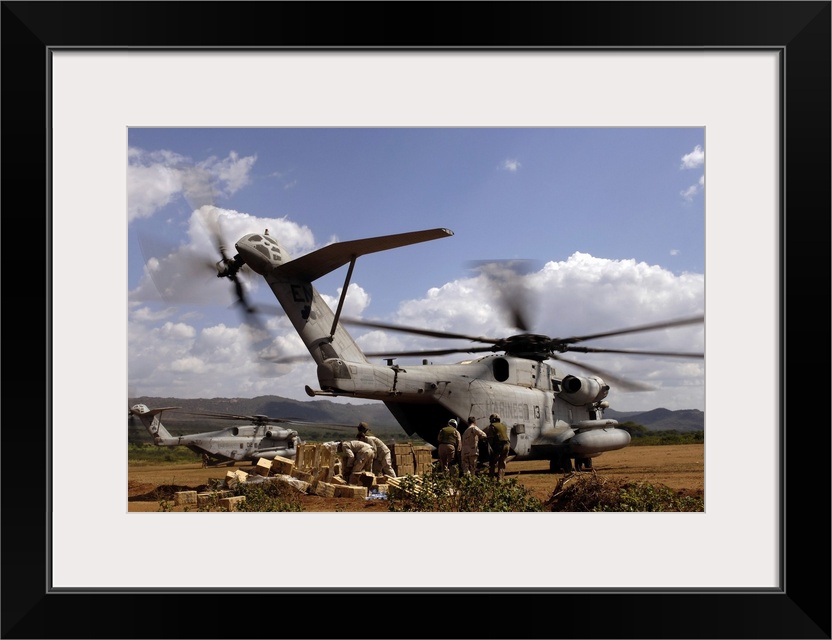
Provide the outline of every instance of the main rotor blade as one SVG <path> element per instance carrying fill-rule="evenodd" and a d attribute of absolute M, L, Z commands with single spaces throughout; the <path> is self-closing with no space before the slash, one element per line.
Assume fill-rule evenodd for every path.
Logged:
<path fill-rule="evenodd" d="M 364 355 L 369 358 L 374 357 L 413 357 L 430 356 L 447 355 L 457 353 L 476 353 L 491 352 L 495 350 L 491 347 L 472 347 L 468 348 L 451 348 L 431 350 L 408 351 L 398 352 L 388 352 L 366 353 Z"/>
<path fill-rule="evenodd" d="M 468 335 L 442 331 L 436 331 L 414 327 L 410 327 L 402 325 L 397 325 L 381 322 L 351 318 L 342 318 L 341 322 L 345 324 L 396 331 L 431 337 L 444 338 L 453 338 L 485 343 L 496 344 L 502 341 L 498 339 L 479 336 L 472 336 Z"/>
<path fill-rule="evenodd" d="M 350 424 L 323 422 L 315 422 L 292 418 L 277 418 L 260 415 L 246 415 L 230 414 L 219 412 L 200 412 L 182 411 L 179 413 L 195 416 L 210 417 L 222 419 L 245 421 L 255 423 L 267 423 L 288 424 L 302 428 L 312 428 L 329 427 L 347 429 L 355 429 L 356 425 Z"/>
<path fill-rule="evenodd" d="M 282 423 L 291 421 L 290 419 L 274 418 L 266 416 L 233 414 L 227 413 L 206 411 L 204 412 L 180 411 L 180 413 L 196 416 L 233 420 L 239 420 L 253 422 L 269 422 Z"/>
<path fill-rule="evenodd" d="M 654 351 L 599 348 L 580 346 L 566 346 L 564 350 L 570 352 L 595 353 L 613 353 L 633 355 L 643 355 L 662 356 L 675 357 L 698 358 L 704 358 L 704 353 L 678 352 Z"/>
<path fill-rule="evenodd" d="M 539 262 L 534 260 L 520 259 L 507 259 L 503 260 L 469 261 L 469 268 L 475 270 L 490 280 L 496 302 L 501 308 L 511 326 L 523 333 L 531 332 L 531 323 L 528 316 L 532 313 L 534 300 L 528 288 L 524 282 L 523 276 L 538 270 Z"/>
<path fill-rule="evenodd" d="M 638 326 L 630 328 L 606 332 L 567 338 L 556 338 L 551 341 L 554 343 L 567 344 L 605 337 L 609 337 L 634 333 L 688 325 L 704 322 L 704 315 Z"/>
<path fill-rule="evenodd" d="M 622 378 L 605 370 L 558 356 L 552 355 L 551 358 L 585 370 L 601 377 L 607 382 L 611 383 L 624 391 L 631 391 L 636 392 L 657 390 L 655 387 L 640 382 L 636 382 Z"/>

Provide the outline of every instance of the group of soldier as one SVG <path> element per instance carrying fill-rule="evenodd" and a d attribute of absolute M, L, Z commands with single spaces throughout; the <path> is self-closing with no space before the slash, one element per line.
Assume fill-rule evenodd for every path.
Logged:
<path fill-rule="evenodd" d="M 358 426 L 358 432 L 355 439 L 338 442 L 337 452 L 343 455 L 344 463 L 344 474 L 347 478 L 353 473 L 358 473 L 364 471 L 370 471 L 376 475 L 383 474 L 389 477 L 397 477 L 392 465 L 392 458 L 390 449 L 383 441 L 371 433 L 367 422 L 361 422 Z"/>
<path fill-rule="evenodd" d="M 458 429 L 458 421 L 453 418 L 449 420 L 447 425 L 440 430 L 438 436 L 438 452 L 440 468 L 448 472 L 458 454 L 462 474 L 476 474 L 479 457 L 479 444 L 481 440 L 487 441 L 489 452 L 489 476 L 503 480 L 510 447 L 508 430 L 498 414 L 491 414 L 488 425 L 485 430 L 478 428 L 475 416 L 468 417 L 466 430 L 461 435 Z"/>
<path fill-rule="evenodd" d="M 478 428 L 475 416 L 468 417 L 466 430 L 460 435 L 457 419 L 450 419 L 445 427 L 440 430 L 438 436 L 438 450 L 439 468 L 444 471 L 449 471 L 451 465 L 458 460 L 460 464 L 462 474 L 476 474 L 479 457 L 479 445 L 481 440 L 487 442 L 489 451 L 489 476 L 503 480 L 510 446 L 507 426 L 502 423 L 499 415 L 491 414 L 488 425 L 485 430 Z M 337 452 L 343 456 L 344 472 L 345 477 L 364 471 L 369 471 L 377 475 L 383 474 L 389 477 L 396 477 L 390 449 L 381 439 L 372 434 L 366 422 L 360 422 L 355 439 L 340 441 L 337 445 Z"/>

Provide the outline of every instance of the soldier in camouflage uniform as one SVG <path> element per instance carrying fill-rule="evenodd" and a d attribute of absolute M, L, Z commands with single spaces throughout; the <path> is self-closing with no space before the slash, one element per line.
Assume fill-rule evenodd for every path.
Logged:
<path fill-rule="evenodd" d="M 461 437 L 457 427 L 457 419 L 451 419 L 446 426 L 439 431 L 438 438 L 438 451 L 440 467 L 443 471 L 448 471 L 451 464 L 454 460 L 461 447 Z"/>
<path fill-rule="evenodd" d="M 338 453 L 343 454 L 344 463 L 343 466 L 343 474 L 347 481 L 352 473 L 358 473 L 365 470 L 371 471 L 374 457 L 374 449 L 370 444 L 356 440 L 339 442 L 337 449 Z"/>
<path fill-rule="evenodd" d="M 499 414 L 491 414 L 489 419 L 490 423 L 485 431 L 488 437 L 489 446 L 491 451 L 489 465 L 489 473 L 491 477 L 495 477 L 495 470 L 499 480 L 503 479 L 506 466 L 506 459 L 508 455 L 510 447 L 510 443 L 508 433 L 508 428 L 502 423 Z"/>
<path fill-rule="evenodd" d="M 361 422 L 358 428 L 359 431 L 358 440 L 372 445 L 374 449 L 374 457 L 372 470 L 376 475 L 383 474 L 388 477 L 397 477 L 396 473 L 392 466 L 392 458 L 390 449 L 381 439 L 371 434 L 367 423 Z"/>
<path fill-rule="evenodd" d="M 471 473 L 476 473 L 477 465 L 479 454 L 479 440 L 488 438 L 486 433 L 476 425 L 476 418 L 472 416 L 468 418 L 468 426 L 462 434 L 462 452 L 461 457 L 462 473 L 466 474 Z"/>

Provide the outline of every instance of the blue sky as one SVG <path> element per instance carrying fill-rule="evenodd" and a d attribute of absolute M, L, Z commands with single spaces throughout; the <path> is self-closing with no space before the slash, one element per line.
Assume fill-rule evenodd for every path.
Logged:
<path fill-rule="evenodd" d="M 235 308 L 229 282 L 217 279 L 208 266 L 219 258 L 192 197 L 186 197 L 188 176 L 197 170 L 213 179 L 213 204 L 229 247 L 243 234 L 267 228 L 295 256 L 332 242 L 440 227 L 454 231 L 453 237 L 362 257 L 356 264 L 344 314 L 460 333 L 500 337 L 514 333 L 498 312 L 492 292 L 475 280 L 469 262 L 496 259 L 529 259 L 534 266 L 527 283 L 537 294 L 529 314 L 536 332 L 553 336 L 582 335 L 704 313 L 704 128 L 288 128 L 251 129 L 135 128 L 129 130 L 128 184 L 129 262 L 128 385 L 134 395 L 189 397 L 249 397 L 272 394 L 306 400 L 304 385 L 318 386 L 312 362 L 264 366 L 253 347 L 286 356 L 306 351 L 279 311 L 268 315 L 268 338 L 254 345 Z M 605 354 L 571 354 L 572 358 L 657 387 L 653 392 L 627 393 L 611 389 L 610 406 L 620 410 L 704 409 L 704 361 Z M 593 341 L 588 346 L 704 352 L 704 325 Z M 351 331 L 366 351 L 446 347 L 454 344 L 407 335 L 355 329 Z M 316 286 L 335 307 L 347 267 L 317 281 Z M 268 288 L 251 278 L 250 298 L 265 308 L 276 304 Z M 440 363 L 465 359 L 460 355 L 432 359 Z"/>

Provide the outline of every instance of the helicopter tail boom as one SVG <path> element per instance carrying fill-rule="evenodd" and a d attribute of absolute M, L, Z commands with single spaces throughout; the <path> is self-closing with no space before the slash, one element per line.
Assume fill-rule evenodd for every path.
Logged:
<path fill-rule="evenodd" d="M 179 438 L 172 436 L 163 425 L 161 421 L 161 416 L 162 412 L 172 409 L 176 409 L 179 407 L 168 407 L 151 409 L 143 404 L 138 404 L 131 407 L 130 411 L 133 415 L 137 415 L 153 439 L 156 445 L 174 445 L 179 443 Z"/>

